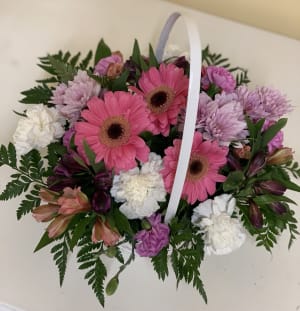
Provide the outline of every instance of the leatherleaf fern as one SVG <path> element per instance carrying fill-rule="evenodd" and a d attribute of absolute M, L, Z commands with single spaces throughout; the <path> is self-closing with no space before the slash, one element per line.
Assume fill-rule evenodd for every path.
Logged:
<path fill-rule="evenodd" d="M 37 150 L 33 150 L 26 154 L 21 156 L 20 161 L 17 160 L 16 151 L 14 146 L 11 142 L 6 148 L 3 144 L 0 148 L 0 166 L 7 165 L 15 171 L 11 176 L 11 181 L 7 183 L 7 184 L 0 194 L 0 200 L 8 200 L 19 196 L 25 194 L 25 198 L 21 202 L 17 212 L 17 218 L 20 219 L 28 213 L 32 211 L 32 209 L 40 204 L 39 191 L 41 187 L 46 186 L 44 182 L 45 177 L 47 177 L 47 172 L 45 168 L 44 162 L 40 154 Z"/>
<path fill-rule="evenodd" d="M 175 217 L 170 224 L 170 245 L 161 250 L 159 254 L 151 259 L 155 270 L 157 273 L 160 279 L 164 280 L 169 273 L 168 264 L 168 258 L 170 258 L 172 267 L 174 271 L 177 282 L 177 287 L 182 280 L 189 284 L 192 284 L 195 289 L 200 293 L 206 303 L 207 303 L 207 296 L 200 275 L 200 266 L 204 256 L 204 243 L 202 237 L 202 235 L 197 228 L 191 224 L 187 217 L 179 218 Z M 168 250 L 170 255 L 168 257 Z"/>

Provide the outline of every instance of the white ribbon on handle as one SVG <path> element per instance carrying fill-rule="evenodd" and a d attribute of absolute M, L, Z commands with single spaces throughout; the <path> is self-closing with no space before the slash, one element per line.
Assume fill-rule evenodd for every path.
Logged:
<path fill-rule="evenodd" d="M 182 138 L 182 142 L 176 172 L 167 210 L 165 217 L 165 222 L 169 223 L 171 219 L 175 216 L 181 196 L 189 163 L 196 123 L 198 108 L 201 75 L 202 57 L 202 48 L 197 26 L 193 19 L 189 17 L 176 12 L 169 17 L 161 33 L 158 45 L 156 51 L 156 56 L 161 63 L 165 46 L 172 28 L 176 21 L 180 16 L 184 19 L 188 35 L 190 54 L 190 72 L 188 93 L 186 110 L 186 114 Z"/>

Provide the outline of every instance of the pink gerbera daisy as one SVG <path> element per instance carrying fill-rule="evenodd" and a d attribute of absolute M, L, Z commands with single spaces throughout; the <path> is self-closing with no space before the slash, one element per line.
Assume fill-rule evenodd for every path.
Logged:
<path fill-rule="evenodd" d="M 179 68 L 172 64 L 161 64 L 159 69 L 152 67 L 147 72 L 143 72 L 141 77 L 138 82 L 140 90 L 134 87 L 130 89 L 143 96 L 147 104 L 147 106 L 150 111 L 150 119 L 153 126 L 152 131 L 155 135 L 160 133 L 165 136 L 169 135 L 170 125 L 175 125 L 177 122 L 177 117 L 181 109 L 186 106 L 186 99 L 188 91 L 188 78 L 184 74 L 183 68 Z"/>
<path fill-rule="evenodd" d="M 226 156 L 228 152 L 228 147 L 220 147 L 216 141 L 202 141 L 202 133 L 196 132 L 194 136 L 193 145 L 188 168 L 182 193 L 182 197 L 186 199 L 188 203 L 193 204 L 197 201 L 203 201 L 207 199 L 208 195 L 213 195 L 216 190 L 216 183 L 225 181 L 226 177 L 218 173 L 219 169 L 226 164 Z M 175 139 L 173 143 L 175 146 L 168 147 L 165 151 L 165 156 L 163 159 L 163 163 L 164 167 L 161 172 L 163 176 L 165 185 L 166 191 L 170 193 L 173 185 L 181 144 L 181 140 Z"/>
<path fill-rule="evenodd" d="M 136 167 L 136 159 L 147 163 L 150 150 L 141 137 L 137 136 L 142 132 L 149 129 L 150 124 L 149 115 L 145 103 L 141 96 L 134 96 L 126 92 L 107 92 L 104 96 L 104 100 L 94 97 L 87 103 L 88 109 L 82 111 L 81 116 L 87 121 L 77 122 L 75 125 L 75 142 L 80 153 L 84 154 L 83 141 L 87 143 L 94 152 L 96 156 L 95 162 L 103 161 L 108 169 L 114 169 L 117 173 L 121 170 L 128 170 Z"/>

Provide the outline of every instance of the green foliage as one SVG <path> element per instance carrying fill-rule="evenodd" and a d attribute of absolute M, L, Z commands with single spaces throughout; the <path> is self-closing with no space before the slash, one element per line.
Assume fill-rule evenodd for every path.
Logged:
<path fill-rule="evenodd" d="M 108 220 L 109 222 L 113 220 L 114 224 L 120 233 L 121 235 L 126 234 L 130 236 L 131 238 L 134 234 L 133 231 L 127 217 L 122 213 L 120 212 L 119 208 L 115 207 L 114 206 L 111 210 L 111 212 L 108 216 Z"/>
<path fill-rule="evenodd" d="M 84 70 L 88 68 L 90 62 L 93 57 L 93 52 L 90 50 L 84 59 L 80 62 L 79 67 L 80 69 Z"/>
<path fill-rule="evenodd" d="M 277 239 L 281 234 L 284 230 L 288 229 L 290 233 L 290 238 L 288 247 L 290 248 L 294 240 L 299 233 L 297 230 L 297 221 L 294 215 L 294 211 L 291 210 L 286 202 L 290 200 L 285 197 L 281 196 L 269 195 L 262 195 L 252 198 L 258 205 L 263 215 L 263 228 L 255 228 L 251 223 L 249 216 L 249 205 L 245 198 L 241 199 L 242 198 L 237 199 L 237 204 L 241 217 L 242 222 L 251 235 L 256 236 L 257 246 L 263 246 L 267 251 L 271 252 L 272 249 L 277 242 Z M 270 207 L 271 202 L 280 202 L 284 205 L 286 209 L 286 213 L 279 214 L 275 213 Z"/>
<path fill-rule="evenodd" d="M 53 247 L 52 246 L 51 252 L 53 255 L 53 259 L 58 269 L 59 273 L 59 278 L 60 286 L 62 286 L 64 280 L 67 264 L 68 255 L 69 251 L 69 239 L 70 239 L 67 233 L 63 235 L 62 241 L 57 244 Z"/>
<path fill-rule="evenodd" d="M 149 63 L 150 67 L 159 67 L 159 63 L 155 55 L 153 48 L 151 44 L 149 44 Z"/>
<path fill-rule="evenodd" d="M 153 265 L 155 271 L 157 272 L 158 278 L 164 281 L 166 277 L 167 277 L 169 273 L 168 266 L 168 247 L 165 247 L 155 256 L 151 258 L 151 261 Z"/>
<path fill-rule="evenodd" d="M 200 275 L 199 269 L 204 256 L 204 243 L 202 239 L 202 234 L 193 227 L 188 218 L 182 218 L 180 219 L 174 218 L 170 224 L 171 232 L 170 243 L 173 248 L 171 256 L 171 262 L 177 281 L 177 286 L 182 279 L 188 284 L 192 283 L 193 287 L 196 288 L 207 304 L 207 298 Z"/>
<path fill-rule="evenodd" d="M 94 65 L 95 65 L 103 58 L 110 56 L 112 53 L 110 49 L 106 43 L 105 43 L 103 39 L 102 38 L 98 44 L 95 55 Z"/>
<path fill-rule="evenodd" d="M 112 81 L 111 86 L 111 90 L 114 91 L 127 91 L 127 80 L 129 75 L 129 71 L 128 70 L 124 70 L 122 74 L 117 78 Z"/>
<path fill-rule="evenodd" d="M 62 155 L 66 153 L 66 147 L 60 143 L 58 142 L 54 142 L 50 144 L 49 144 L 47 148 L 48 152 L 47 151 L 47 156 L 45 157 L 48 161 L 48 165 L 47 172 L 45 173 L 48 177 L 49 176 L 53 174 L 53 168 L 55 167 L 62 156 Z"/>
<path fill-rule="evenodd" d="M 77 244 L 80 239 L 88 232 L 91 231 L 91 226 L 94 222 L 94 215 L 91 216 L 83 217 L 79 220 L 76 223 L 72 233 L 72 237 L 70 241 L 70 249 L 73 250 L 73 249 Z"/>
<path fill-rule="evenodd" d="M 104 306 L 104 281 L 107 275 L 106 267 L 101 260 L 99 255 L 103 248 L 103 244 L 101 243 L 94 244 L 85 237 L 80 241 L 79 246 L 81 247 L 77 255 L 77 259 L 79 264 L 79 269 L 84 270 L 88 270 L 85 275 L 85 279 L 87 279 L 89 284 L 92 288 L 97 298 L 102 306 Z"/>
<path fill-rule="evenodd" d="M 34 250 L 34 252 L 36 252 L 48 245 L 55 241 L 55 239 L 49 237 L 48 232 L 49 231 L 45 231 L 45 232 L 38 243 Z"/>
<path fill-rule="evenodd" d="M 40 103 L 46 104 L 48 103 L 52 95 L 52 91 L 51 90 L 46 84 L 42 84 L 25 91 L 21 92 L 21 94 L 25 97 L 21 99 L 20 102 L 26 104 L 42 104 Z"/>
<path fill-rule="evenodd" d="M 223 184 L 223 188 L 224 192 L 226 192 L 236 190 L 240 187 L 245 178 L 243 172 L 241 171 L 232 171 L 234 172 L 230 172 L 226 180 Z"/>
<path fill-rule="evenodd" d="M 77 72 L 77 70 L 72 65 L 68 63 L 58 59 L 54 57 L 49 55 L 48 57 L 50 64 L 52 67 L 55 74 L 59 79 L 60 82 L 65 82 L 65 83 L 73 79 Z"/>
<path fill-rule="evenodd" d="M 32 211 L 33 208 L 40 205 L 39 190 L 44 185 L 43 180 L 46 174 L 43 161 L 38 151 L 33 150 L 26 154 L 21 156 L 20 165 L 17 162 L 16 151 L 14 145 L 10 143 L 7 148 L 3 144 L 0 148 L 0 166 L 6 165 L 18 172 L 11 175 L 12 180 L 8 182 L 4 189 L 0 195 L 0 200 L 7 200 L 21 195 L 29 190 L 22 202 L 17 210 L 17 220 L 21 219 L 25 215 Z"/>
<path fill-rule="evenodd" d="M 293 177 L 297 179 L 300 178 L 300 168 L 298 162 L 294 161 L 296 162 L 291 162 L 284 166 L 283 165 L 283 169 L 287 171 L 288 172 L 290 172 L 293 176 Z"/>
<path fill-rule="evenodd" d="M 228 58 L 223 58 L 221 54 L 211 52 L 209 46 L 206 46 L 202 51 L 203 64 L 207 66 L 220 66 L 227 69 L 229 71 L 236 74 L 235 78 L 237 83 L 237 86 L 244 84 L 248 84 L 250 81 L 248 77 L 248 72 L 247 70 L 240 67 L 231 67 L 230 63 Z"/>
<path fill-rule="evenodd" d="M 17 210 L 17 219 L 19 220 L 25 215 L 31 212 L 34 208 L 39 206 L 41 201 L 40 197 L 39 196 L 39 191 L 41 187 L 40 185 L 36 184 L 35 184 L 33 188 L 30 192 L 29 194 L 26 194 L 25 199 L 23 199 L 20 205 Z"/>

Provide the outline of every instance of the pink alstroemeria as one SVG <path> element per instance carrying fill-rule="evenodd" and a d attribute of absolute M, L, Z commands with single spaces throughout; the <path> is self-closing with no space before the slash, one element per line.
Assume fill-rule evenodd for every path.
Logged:
<path fill-rule="evenodd" d="M 82 192 L 80 187 L 73 189 L 69 187 L 67 187 L 63 190 L 63 194 L 57 201 L 57 202 L 60 206 L 59 213 L 63 215 L 72 215 L 80 213 L 85 211 L 89 211 L 91 207 L 87 196 Z"/>
<path fill-rule="evenodd" d="M 120 237 L 119 233 L 111 229 L 111 228 L 107 221 L 105 222 L 100 218 L 98 217 L 94 225 L 92 232 L 92 242 L 95 243 L 102 241 L 103 241 L 106 246 L 113 246 L 119 241 Z"/>
<path fill-rule="evenodd" d="M 59 215 L 51 222 L 47 228 L 47 230 L 49 238 L 55 238 L 61 235 L 67 228 L 69 224 L 69 223 L 73 216 L 71 215 L 67 216 L 63 215 Z"/>

